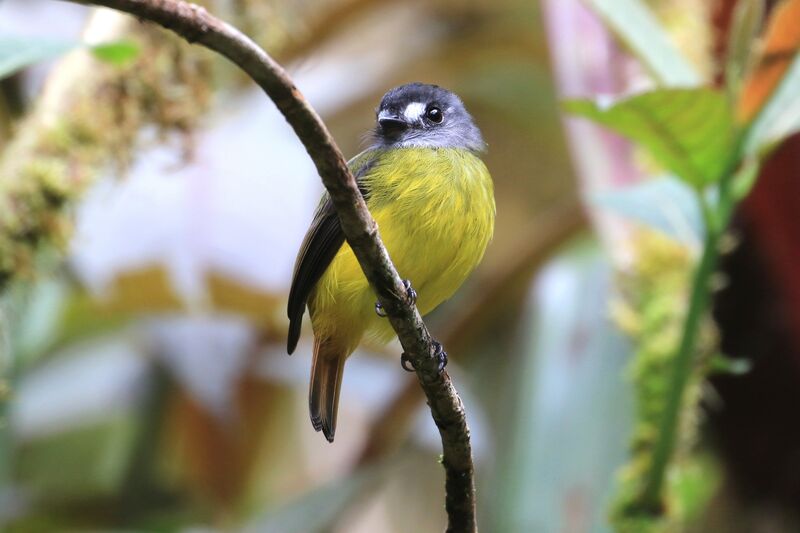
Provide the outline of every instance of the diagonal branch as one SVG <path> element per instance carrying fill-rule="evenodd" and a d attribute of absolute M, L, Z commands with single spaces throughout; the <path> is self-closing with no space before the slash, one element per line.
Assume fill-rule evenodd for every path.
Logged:
<path fill-rule="evenodd" d="M 440 432 L 443 449 L 443 463 L 446 474 L 446 508 L 448 516 L 448 532 L 476 532 L 474 472 L 469 431 L 463 405 L 447 372 L 440 373 L 432 339 L 416 307 L 407 302 L 403 284 L 381 241 L 377 226 L 370 214 L 343 156 L 320 118 L 296 88 L 284 69 L 250 39 L 231 26 L 211 15 L 201 7 L 181 0 L 66 0 L 76 3 L 104 6 L 129 13 L 145 21 L 151 21 L 173 31 L 190 42 L 195 42 L 224 56 L 242 69 L 267 93 L 292 127 L 311 157 L 334 204 L 345 235 L 414 368 L 419 382 L 426 395 L 432 416 Z"/>

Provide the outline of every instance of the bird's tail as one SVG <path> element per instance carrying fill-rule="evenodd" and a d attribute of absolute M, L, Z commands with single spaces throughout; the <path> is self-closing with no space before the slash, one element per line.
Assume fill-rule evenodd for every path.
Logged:
<path fill-rule="evenodd" d="M 326 339 L 315 338 L 309 397 L 309 407 L 312 424 L 316 431 L 322 431 L 328 442 L 333 442 L 335 432 L 339 397 L 345 360 L 349 354 L 347 350 L 340 347 Z"/>

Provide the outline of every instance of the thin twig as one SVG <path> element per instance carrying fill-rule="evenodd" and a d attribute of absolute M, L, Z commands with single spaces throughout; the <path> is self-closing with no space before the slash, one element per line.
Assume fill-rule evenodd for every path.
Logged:
<path fill-rule="evenodd" d="M 432 339 L 416 307 L 407 301 L 403 284 L 381 241 L 377 226 L 371 216 L 343 156 L 320 118 L 296 88 L 284 69 L 250 39 L 231 26 L 211 15 L 201 7 L 181 0 L 66 0 L 75 3 L 103 6 L 132 14 L 140 19 L 153 22 L 173 31 L 190 42 L 200 44 L 223 55 L 247 73 L 270 97 L 292 127 L 311 157 L 336 209 L 345 235 L 414 368 L 419 382 L 426 395 L 432 416 L 440 432 L 443 448 L 443 464 L 446 474 L 446 506 L 449 532 L 476 532 L 474 472 L 469 430 L 463 405 L 447 372 L 440 373 Z"/>

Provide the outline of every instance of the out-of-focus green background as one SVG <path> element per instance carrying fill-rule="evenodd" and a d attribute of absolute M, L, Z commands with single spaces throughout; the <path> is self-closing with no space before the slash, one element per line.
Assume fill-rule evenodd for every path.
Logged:
<path fill-rule="evenodd" d="M 35 258 L 36 274 L 21 276 L 4 295 L 5 409 L 0 438 L 0 523 L 5 531 L 112 530 L 239 530 L 288 533 L 440 531 L 445 523 L 439 437 L 412 375 L 400 370 L 398 345 L 362 348 L 347 363 L 335 444 L 314 432 L 308 420 L 309 326 L 294 357 L 285 354 L 285 306 L 295 254 L 323 188 L 305 152 L 270 101 L 222 60 L 116 13 L 49 0 L 0 1 L 0 39 L 45 43 L 59 51 L 3 80 L 0 95 L 0 144 L 36 158 L 19 139 L 78 117 L 90 135 L 65 137 L 80 146 L 77 175 L 92 167 L 85 194 L 67 210 L 74 225 L 65 262 L 50 244 Z M 624 92 L 649 86 L 648 76 L 585 5 L 576 1 L 213 0 L 207 7 L 246 31 L 282 61 L 349 157 L 362 149 L 379 98 L 388 88 L 411 81 L 437 83 L 459 93 L 484 133 L 497 201 L 497 230 L 482 264 L 457 295 L 428 317 L 431 330 L 450 352 L 449 370 L 464 400 L 474 441 L 481 531 L 490 532 L 610 532 L 607 518 L 617 470 L 626 459 L 635 405 L 629 381 L 632 344 L 612 320 L 620 281 L 643 239 L 658 243 L 665 238 L 630 221 L 653 218 L 652 213 L 629 213 L 631 200 L 601 197 L 607 188 L 635 183 L 652 164 L 617 137 L 560 115 L 560 98 Z M 732 435 L 701 424 L 699 451 L 682 481 L 687 500 L 705 503 L 690 515 L 697 531 L 792 531 L 791 490 L 762 499 L 740 492 L 727 455 L 719 453 L 715 438 Z M 715 10 L 704 1 L 648 2 L 698 72 L 714 77 Z M 678 192 L 666 197 L 679 212 L 664 223 L 691 250 L 695 217 Z M 93 56 L 82 43 L 119 42 L 133 43 L 135 56 L 116 65 Z M 172 50 L 166 58 L 151 47 L 163 41 Z"/>

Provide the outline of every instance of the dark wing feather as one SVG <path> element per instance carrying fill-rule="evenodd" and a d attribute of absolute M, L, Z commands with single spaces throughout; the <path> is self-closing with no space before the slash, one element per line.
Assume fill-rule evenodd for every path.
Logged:
<path fill-rule="evenodd" d="M 338 217 L 328 194 L 326 192 L 315 215 L 298 253 L 287 308 L 287 312 L 290 323 L 287 344 L 288 353 L 293 354 L 299 339 L 303 316 L 309 295 L 345 241 Z M 366 152 L 352 159 L 350 166 L 358 181 L 375 163 L 374 152 Z M 366 198 L 368 194 L 359 180 L 359 188 Z"/>
<path fill-rule="evenodd" d="M 301 246 L 295 267 L 292 285 L 290 290 L 287 311 L 290 322 L 287 348 L 289 355 L 295 350 L 301 331 L 302 318 L 310 293 L 339 250 L 345 239 L 337 216 L 330 199 L 327 194 L 316 214 Z"/>

